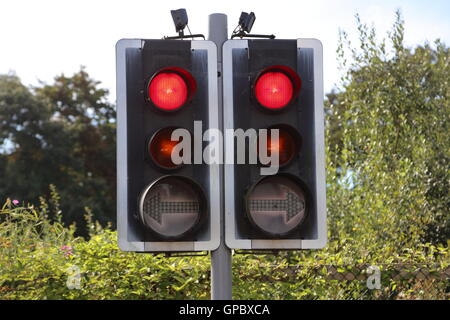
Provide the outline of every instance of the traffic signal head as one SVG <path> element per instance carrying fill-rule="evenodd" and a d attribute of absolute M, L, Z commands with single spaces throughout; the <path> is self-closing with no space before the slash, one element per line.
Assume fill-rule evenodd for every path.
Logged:
<path fill-rule="evenodd" d="M 217 82 L 217 50 L 215 44 L 209 41 L 123 39 L 116 44 L 117 66 L 117 114 L 118 210 L 119 247 L 125 251 L 158 252 L 199 251 L 214 250 L 219 245 L 220 211 L 210 209 L 220 207 L 219 172 L 218 164 L 207 165 L 203 161 L 195 162 L 195 152 L 191 152 L 192 139 L 197 123 L 205 129 L 218 127 Z"/>
<path fill-rule="evenodd" d="M 236 134 L 225 138 L 225 153 L 227 157 L 225 167 L 225 215 L 226 242 L 228 247 L 236 249 L 303 249 L 324 247 L 326 242 L 325 172 L 324 157 L 323 88 L 322 69 L 322 48 L 319 41 L 310 39 L 280 40 L 228 40 L 223 46 L 224 92 L 224 130 L 242 129 L 250 138 L 245 142 L 250 160 L 252 149 L 256 150 L 258 162 L 239 163 L 241 148 Z M 274 155 L 276 160 L 274 166 L 266 160 Z M 256 132 L 257 139 L 251 139 L 251 132 Z"/>

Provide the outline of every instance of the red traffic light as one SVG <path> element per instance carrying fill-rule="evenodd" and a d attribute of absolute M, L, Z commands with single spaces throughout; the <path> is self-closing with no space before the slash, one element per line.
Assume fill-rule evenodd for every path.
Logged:
<path fill-rule="evenodd" d="M 195 80 L 190 73 L 183 69 L 179 68 L 166 68 L 156 73 L 151 79 L 148 86 L 148 92 L 147 92 L 149 100 L 158 108 L 165 111 L 173 111 L 182 107 L 192 96 L 196 88 Z"/>
<path fill-rule="evenodd" d="M 256 99 L 260 105 L 268 109 L 275 110 L 281 109 L 287 106 L 298 95 L 301 85 L 301 81 L 297 74 L 291 69 L 285 66 L 272 66 L 272 67 L 265 69 L 256 80 L 254 87 L 254 94 Z"/>
<path fill-rule="evenodd" d="M 177 168 L 181 166 L 181 164 L 175 164 L 172 160 L 172 152 L 174 148 L 181 141 L 172 141 L 171 138 L 172 132 L 178 128 L 176 127 L 167 127 L 161 129 L 154 134 L 150 140 L 148 147 L 148 151 L 150 156 L 154 163 L 163 168 L 168 169 L 173 169 Z"/>

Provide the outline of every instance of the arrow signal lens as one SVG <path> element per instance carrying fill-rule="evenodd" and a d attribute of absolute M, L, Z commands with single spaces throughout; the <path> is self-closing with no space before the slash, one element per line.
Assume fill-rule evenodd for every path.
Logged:
<path fill-rule="evenodd" d="M 205 213 L 206 199 L 203 192 L 199 186 L 188 178 L 177 176 L 166 176 L 157 180 L 148 186 L 144 191 L 140 199 L 140 217 L 143 224 L 149 229 L 164 239 L 179 239 L 188 235 L 199 226 Z"/>
<path fill-rule="evenodd" d="M 255 227 L 264 233 L 273 237 L 281 237 L 287 235 L 302 224 L 306 216 L 306 196 L 304 190 L 298 182 L 288 176 L 283 175 L 267 176 L 262 179 L 253 186 L 247 194 L 246 201 L 247 216 Z"/>

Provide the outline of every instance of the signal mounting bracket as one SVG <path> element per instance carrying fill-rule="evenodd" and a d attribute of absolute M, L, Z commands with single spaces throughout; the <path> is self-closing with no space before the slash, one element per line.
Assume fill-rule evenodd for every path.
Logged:
<path fill-rule="evenodd" d="M 163 39 L 166 40 L 172 40 L 183 39 L 192 38 L 190 39 L 197 38 L 203 38 L 204 40 L 206 39 L 204 35 L 202 34 L 184 35 L 184 32 L 182 31 L 180 31 L 178 36 L 164 36 Z"/>
<path fill-rule="evenodd" d="M 202 34 L 196 34 L 192 35 L 189 28 L 188 23 L 188 18 L 187 14 L 186 9 L 183 8 L 176 10 L 171 10 L 171 13 L 175 27 L 177 33 L 178 31 L 178 36 L 164 37 L 162 38 L 165 40 L 172 40 L 181 39 L 192 38 L 190 39 L 201 37 L 205 40 L 205 36 Z M 184 35 L 184 31 L 185 27 L 187 27 L 189 31 L 190 35 Z"/>
<path fill-rule="evenodd" d="M 190 253 L 174 252 L 169 252 L 163 253 L 164 256 L 168 258 L 173 257 L 191 257 L 202 256 L 206 256 L 209 254 L 208 251 L 202 251 L 198 253 L 188 252 Z"/>
<path fill-rule="evenodd" d="M 242 39 L 243 38 L 262 38 L 275 39 L 275 35 L 250 34 L 251 30 L 256 19 L 254 12 L 249 13 L 245 12 L 241 12 L 238 25 L 234 30 L 231 35 L 231 39 L 238 37 Z"/>
<path fill-rule="evenodd" d="M 231 39 L 233 39 L 237 37 L 241 38 L 241 39 L 245 37 L 246 38 L 260 38 L 275 39 L 276 36 L 272 34 L 270 35 L 254 34 L 250 34 L 243 32 L 245 31 L 241 31 L 237 33 L 236 33 L 231 36 Z"/>

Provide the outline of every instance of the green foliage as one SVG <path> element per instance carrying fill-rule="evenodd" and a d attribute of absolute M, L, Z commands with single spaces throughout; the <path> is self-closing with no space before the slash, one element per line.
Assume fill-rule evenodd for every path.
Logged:
<path fill-rule="evenodd" d="M 0 148 L 0 175 L 1 179 L 0 192 L 2 202 L 8 197 L 36 203 L 49 184 L 55 184 L 61 195 L 61 207 L 64 212 L 64 222 L 76 221 L 80 225 L 84 223 L 81 213 L 85 205 L 91 208 L 96 219 L 104 223 L 112 221 L 115 213 L 115 109 L 106 101 L 107 91 L 97 88 L 99 83 L 91 79 L 82 68 L 79 72 L 70 77 L 62 75 L 56 77 L 53 84 L 31 89 L 24 87 L 15 75 L 0 75 Z"/>
<path fill-rule="evenodd" d="M 121 252 L 117 246 L 116 233 L 93 222 L 90 213 L 85 213 L 90 234 L 90 241 L 74 236 L 74 226 L 67 228 L 48 216 L 58 216 L 60 211 L 50 212 L 48 202 L 58 204 L 58 198 L 55 193 L 47 203 L 43 198 L 39 208 L 15 206 L 9 199 L 0 212 L 0 298 L 7 299 L 25 298 L 30 299 L 151 299 L 178 298 L 208 298 L 208 265 L 204 259 L 183 258 L 171 259 L 168 263 L 160 257 L 148 255 Z M 80 272 L 80 289 L 69 289 L 67 282 L 73 274 L 70 268 L 76 267 Z"/>
<path fill-rule="evenodd" d="M 450 141 L 448 137 L 450 130 L 450 53 L 448 47 L 439 41 L 410 49 L 403 46 L 404 24 L 398 11 L 397 18 L 388 40 L 378 42 L 374 28 L 369 28 L 357 18 L 360 46 L 353 47 L 345 33 L 341 31 L 341 43 L 337 52 L 344 72 L 341 91 L 330 94 L 327 108 L 328 202 L 329 213 L 334 231 L 333 238 L 355 238 L 366 251 L 371 246 L 380 246 L 387 242 L 399 247 L 413 247 L 425 241 L 445 243 L 450 237 Z"/>
<path fill-rule="evenodd" d="M 169 257 L 123 252 L 117 248 L 117 233 L 94 222 L 86 212 L 88 228 L 90 232 L 90 240 L 74 236 L 74 226 L 66 228 L 50 216 L 57 217 L 61 212 L 48 209 L 52 201 L 58 208 L 58 198 L 56 194 L 47 201 L 42 199 L 40 207 L 16 206 L 9 199 L 0 211 L 0 299 L 209 299 L 210 284 L 209 257 Z M 284 253 L 277 255 L 233 255 L 233 298 L 238 299 L 384 299 L 389 298 L 402 299 L 421 298 L 444 299 L 447 281 L 428 279 L 424 282 L 405 280 L 394 281 L 388 270 L 383 270 L 381 290 L 368 290 L 365 280 L 342 281 L 329 279 L 328 265 L 338 266 L 340 272 L 351 271 L 358 275 L 367 268 L 358 269 L 357 264 L 361 262 L 353 253 L 351 241 L 332 241 L 326 250 L 296 254 Z M 423 264 L 439 273 L 448 268 L 450 253 L 448 247 L 424 245 L 414 250 L 405 250 L 398 254 L 384 253 L 382 248 L 372 260 L 373 264 Z"/>

